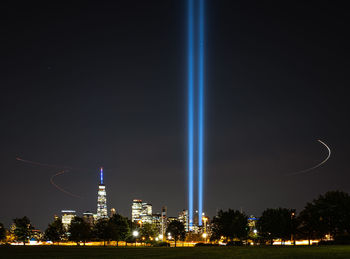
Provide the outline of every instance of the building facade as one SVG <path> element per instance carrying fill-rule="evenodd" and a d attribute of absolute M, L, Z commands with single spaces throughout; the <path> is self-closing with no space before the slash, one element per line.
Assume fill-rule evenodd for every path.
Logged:
<path fill-rule="evenodd" d="M 152 205 L 148 203 L 142 202 L 142 200 L 136 199 L 134 199 L 132 205 L 132 221 L 138 223 L 140 222 L 145 223 L 152 223 L 153 218 L 152 217 Z"/>
<path fill-rule="evenodd" d="M 90 212 L 84 212 L 83 215 L 83 220 L 91 226 L 93 226 L 94 222 L 94 214 Z"/>
<path fill-rule="evenodd" d="M 188 210 L 184 210 L 180 212 L 178 218 L 178 220 L 184 224 L 185 230 L 187 232 L 189 231 L 189 227 L 188 214 Z"/>
<path fill-rule="evenodd" d="M 62 223 L 65 229 L 68 230 L 69 227 L 73 218 L 76 216 L 76 211 L 74 210 L 63 210 L 62 209 L 61 214 Z"/>
<path fill-rule="evenodd" d="M 132 205 L 132 222 L 136 222 L 136 223 L 141 220 L 142 206 L 142 200 L 134 199 Z"/>

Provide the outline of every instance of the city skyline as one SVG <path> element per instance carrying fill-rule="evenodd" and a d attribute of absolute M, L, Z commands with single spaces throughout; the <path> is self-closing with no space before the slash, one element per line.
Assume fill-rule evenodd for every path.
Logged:
<path fill-rule="evenodd" d="M 136 198 L 152 202 L 153 210 L 159 213 L 166 205 L 168 215 L 175 216 L 188 206 L 188 130 L 187 126 L 188 64 L 188 1 L 151 1 L 143 1 L 94 4 L 88 1 L 83 6 L 75 2 L 68 8 L 62 3 L 6 3 L 4 7 L 7 13 L 2 49 L 4 58 L 0 62 L 4 76 L 0 80 L 3 91 L 0 98 L 2 124 L 0 138 L 0 200 L 3 205 L 0 221 L 7 225 L 16 217 L 27 215 L 38 228 L 45 229 L 52 217 L 63 209 L 75 209 L 79 213 L 96 210 L 98 181 L 100 177 L 97 172 L 103 164 L 107 194 L 107 208 L 115 208 L 118 213 L 130 217 L 130 201 Z M 205 198 L 204 210 L 209 217 L 216 215 L 218 209 L 241 209 L 249 215 L 260 215 L 265 208 L 288 207 L 300 211 L 306 202 L 329 190 L 342 190 L 349 193 L 348 155 L 349 137 L 347 87 L 350 83 L 347 75 L 349 55 L 346 34 L 349 22 L 345 6 L 321 2 L 295 3 L 278 2 L 270 3 L 222 0 L 218 1 L 206 0 L 205 5 L 205 63 L 204 139 L 203 167 L 204 171 L 203 194 Z M 316 140 L 321 140 L 331 148 L 332 154 L 326 162 L 310 173 L 292 175 L 323 162 L 329 151 Z M 51 183 L 53 178 L 54 183 L 75 196 L 62 192 Z M 197 196 L 198 185 L 194 182 L 194 188 Z M 33 163 L 20 161 L 16 157 Z"/>

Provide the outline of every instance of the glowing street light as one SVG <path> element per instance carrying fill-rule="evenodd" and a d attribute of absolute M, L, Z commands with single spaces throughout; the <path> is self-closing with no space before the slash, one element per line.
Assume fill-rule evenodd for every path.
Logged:
<path fill-rule="evenodd" d="M 208 234 L 207 233 L 203 233 L 202 236 L 204 240 L 205 244 L 207 241 Z"/>
<path fill-rule="evenodd" d="M 135 246 L 136 248 L 137 241 L 136 237 L 137 238 L 139 234 L 140 233 L 136 230 L 134 230 L 133 233 L 132 233 L 135 238 Z"/>

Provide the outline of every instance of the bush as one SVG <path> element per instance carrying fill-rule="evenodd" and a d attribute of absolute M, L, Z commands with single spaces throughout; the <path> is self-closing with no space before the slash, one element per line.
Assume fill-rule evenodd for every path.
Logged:
<path fill-rule="evenodd" d="M 230 241 L 225 245 L 228 246 L 243 246 L 243 242 L 241 241 Z"/>
<path fill-rule="evenodd" d="M 350 243 L 350 235 L 343 235 L 345 236 L 340 236 L 335 238 L 334 242 L 336 243 L 334 244 L 345 245 L 349 245 Z"/>
<path fill-rule="evenodd" d="M 196 242 L 195 247 L 204 247 L 202 246 L 206 247 L 219 246 L 218 244 L 204 243 L 197 243 Z"/>
<path fill-rule="evenodd" d="M 156 247 L 170 247 L 170 244 L 166 242 L 157 242 L 159 243 L 154 243 L 153 246 Z"/>
<path fill-rule="evenodd" d="M 348 235 L 344 236 L 339 236 L 334 239 L 335 240 L 327 241 L 321 241 L 317 244 L 320 245 L 349 245 L 350 243 L 350 236 Z"/>

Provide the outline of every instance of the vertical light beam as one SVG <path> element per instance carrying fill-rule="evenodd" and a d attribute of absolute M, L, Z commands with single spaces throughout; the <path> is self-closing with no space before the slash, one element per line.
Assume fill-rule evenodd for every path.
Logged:
<path fill-rule="evenodd" d="M 102 186 L 103 183 L 103 167 L 101 167 L 100 170 L 100 182 Z"/>
<path fill-rule="evenodd" d="M 199 22 L 198 20 L 199 28 L 199 33 L 198 38 L 199 36 L 198 70 L 198 95 L 199 93 L 198 100 L 198 133 L 198 225 L 201 226 L 202 224 L 203 202 L 203 172 L 204 140 L 204 0 L 199 0 Z"/>
<path fill-rule="evenodd" d="M 188 0 L 188 204 L 189 226 L 191 230 L 193 222 L 193 180 L 194 152 L 194 121 L 193 123 L 194 115 L 194 86 L 193 79 L 194 81 L 193 72 L 193 8 L 193 0 Z"/>

